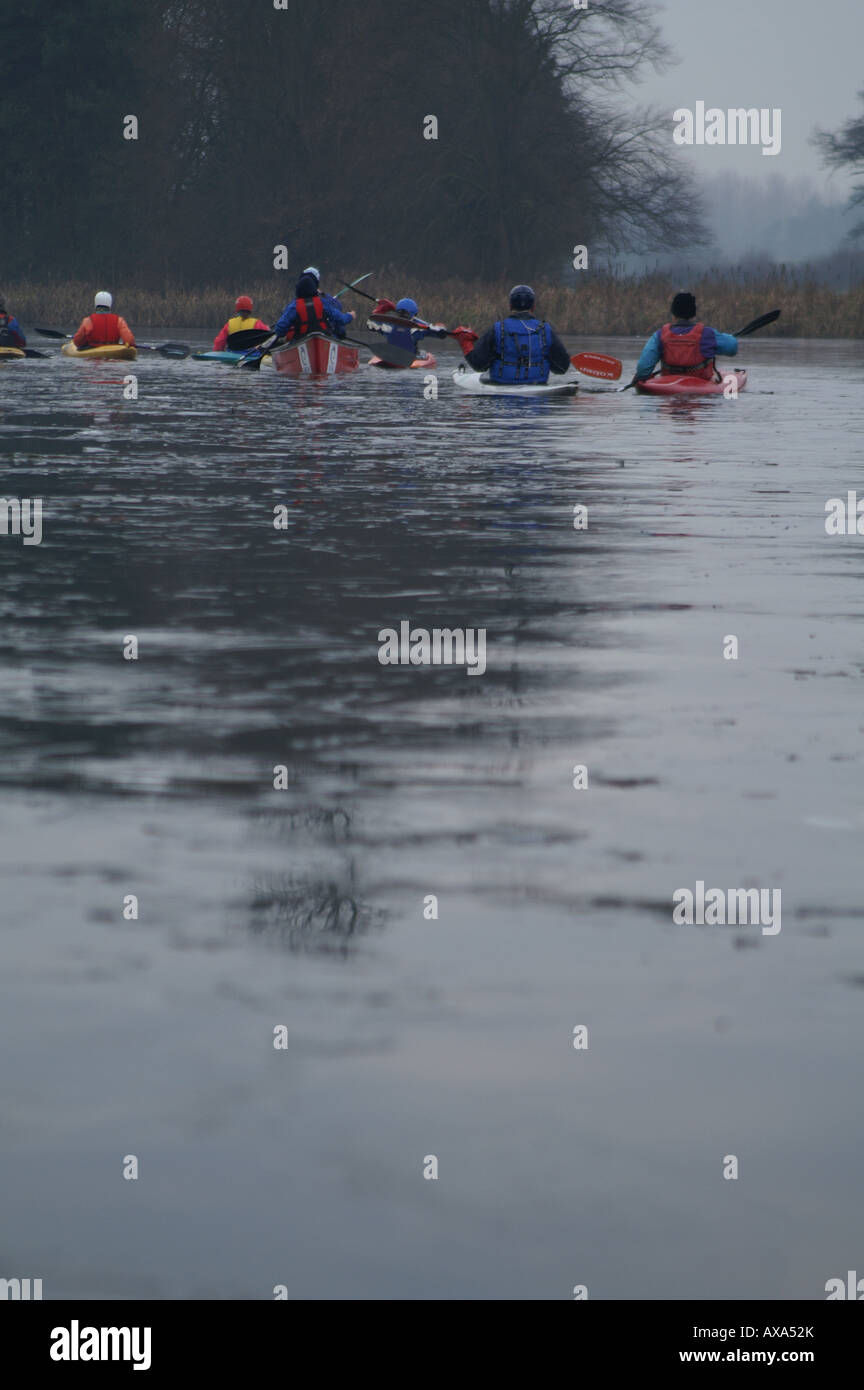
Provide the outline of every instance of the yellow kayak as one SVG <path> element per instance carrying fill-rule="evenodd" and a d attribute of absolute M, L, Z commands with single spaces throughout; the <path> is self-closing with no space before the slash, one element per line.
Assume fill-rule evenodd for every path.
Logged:
<path fill-rule="evenodd" d="M 0 363 L 4 360 L 10 360 L 19 359 L 25 357 L 24 351 L 18 348 L 9 346 L 0 346 Z"/>
<path fill-rule="evenodd" d="M 61 353 L 67 357 L 89 359 L 135 361 L 137 357 L 137 349 L 133 346 L 129 346 L 125 344 L 110 344 L 79 350 L 72 341 L 62 344 Z"/>

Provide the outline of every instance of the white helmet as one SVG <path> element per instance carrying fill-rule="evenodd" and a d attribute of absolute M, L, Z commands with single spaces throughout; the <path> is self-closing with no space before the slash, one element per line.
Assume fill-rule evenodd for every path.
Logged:
<path fill-rule="evenodd" d="M 109 292 L 101 291 L 95 295 L 94 303 L 96 308 L 104 308 L 111 309 L 113 304 L 113 297 Z"/>
<path fill-rule="evenodd" d="M 309 266 L 303 270 L 303 275 L 311 275 L 320 283 L 321 276 L 319 269 L 313 266 Z"/>

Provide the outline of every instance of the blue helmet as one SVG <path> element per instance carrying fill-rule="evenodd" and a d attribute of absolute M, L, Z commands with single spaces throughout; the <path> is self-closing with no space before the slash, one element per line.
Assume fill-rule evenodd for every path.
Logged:
<path fill-rule="evenodd" d="M 396 305 L 397 311 L 407 314 L 413 317 L 418 314 L 418 304 L 412 299 L 407 297 L 399 300 Z"/>
<path fill-rule="evenodd" d="M 514 287 L 510 293 L 510 308 L 517 310 L 527 310 L 533 308 L 535 301 L 535 295 L 533 290 L 530 286 L 522 284 Z"/>

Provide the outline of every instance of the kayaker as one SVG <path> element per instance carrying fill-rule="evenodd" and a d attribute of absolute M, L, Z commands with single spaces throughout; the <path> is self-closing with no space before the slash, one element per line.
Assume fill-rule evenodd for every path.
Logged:
<path fill-rule="evenodd" d="M 123 343 L 129 346 L 135 346 L 135 339 L 125 320 L 112 311 L 113 297 L 109 292 L 101 291 L 94 296 L 94 312 L 84 318 L 72 341 L 79 350 L 111 344 Z"/>
<path fill-rule="evenodd" d="M 738 340 L 732 335 L 720 332 L 700 321 L 696 322 L 697 304 L 692 292 L 678 292 L 673 299 L 670 308 L 674 320 L 656 331 L 645 345 L 636 368 L 635 381 L 641 381 L 652 375 L 657 364 L 661 364 L 661 375 L 693 375 L 701 379 L 713 380 L 715 376 L 714 360 L 716 356 L 736 356 L 738 351 Z"/>
<path fill-rule="evenodd" d="M 26 338 L 16 317 L 8 313 L 4 300 L 0 296 L 0 347 L 22 348 L 26 347 Z"/>
<path fill-rule="evenodd" d="M 214 340 L 213 347 L 215 351 L 225 351 L 228 345 L 227 341 L 230 335 L 237 332 L 252 330 L 269 331 L 269 326 L 253 314 L 253 301 L 249 296 L 241 295 L 235 301 L 235 315 L 228 319 Z"/>
<path fill-rule="evenodd" d="M 356 318 L 354 312 L 344 310 L 336 297 L 320 293 L 320 275 L 316 267 L 307 267 L 295 285 L 295 297 L 285 308 L 273 330 L 277 337 L 295 339 L 314 331 L 344 338 L 344 328 Z"/>
<path fill-rule="evenodd" d="M 389 343 L 394 346 L 415 351 L 423 337 L 447 338 L 448 330 L 441 324 L 432 325 L 418 319 L 419 313 L 416 301 L 409 297 L 405 297 L 394 303 L 387 299 L 380 299 L 372 312 L 373 316 L 387 315 L 391 320 L 386 326 L 373 325 L 374 330 L 385 334 Z M 393 321 L 397 317 L 404 320 L 404 325 Z"/>
<path fill-rule="evenodd" d="M 537 320 L 534 313 L 535 295 L 531 286 L 517 285 L 510 292 L 510 314 L 504 319 L 495 323 L 478 339 L 471 329 L 454 329 L 470 367 L 479 372 L 487 372 L 490 381 L 505 384 L 546 384 L 550 371 L 556 374 L 566 374 L 571 365 L 567 350 L 549 323 Z"/>

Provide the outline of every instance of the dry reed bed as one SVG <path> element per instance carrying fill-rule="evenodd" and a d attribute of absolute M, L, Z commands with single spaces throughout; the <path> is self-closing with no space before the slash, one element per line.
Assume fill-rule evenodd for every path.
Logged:
<path fill-rule="evenodd" d="M 819 285 L 782 269 L 759 277 L 713 275 L 690 283 L 703 317 L 717 327 L 731 332 L 767 309 L 782 308 L 782 317 L 764 335 L 818 338 L 864 338 L 864 283 L 843 291 Z M 574 288 L 536 283 L 538 311 L 564 333 L 591 335 L 646 335 L 666 318 L 671 293 L 679 287 L 657 274 L 636 278 L 593 274 Z M 134 329 L 157 327 L 218 329 L 232 310 L 237 293 L 250 293 L 261 316 L 271 323 L 292 294 L 293 280 L 275 275 L 269 282 L 192 289 L 168 286 L 161 290 L 115 287 L 116 306 Z M 389 269 L 377 274 L 370 283 L 395 297 L 408 292 L 418 301 L 422 315 L 454 325 L 461 322 L 481 331 L 506 309 L 509 284 L 476 284 L 456 280 L 424 285 Z M 88 283 L 44 284 L 21 282 L 0 287 L 10 308 L 28 328 L 35 324 L 72 330 L 92 305 L 94 287 Z M 355 308 L 361 323 L 370 304 L 346 292 L 342 302 Z M 336 290 L 340 282 L 335 276 L 324 287 Z"/>

